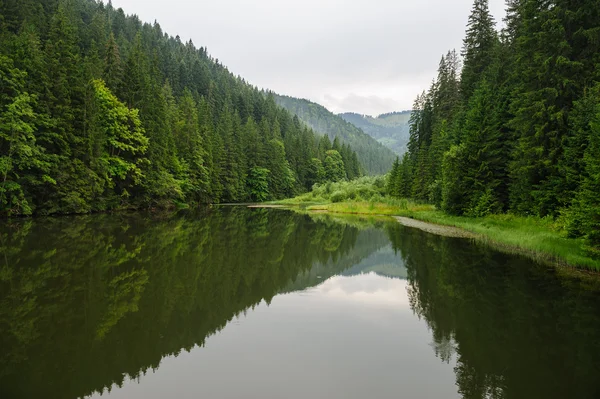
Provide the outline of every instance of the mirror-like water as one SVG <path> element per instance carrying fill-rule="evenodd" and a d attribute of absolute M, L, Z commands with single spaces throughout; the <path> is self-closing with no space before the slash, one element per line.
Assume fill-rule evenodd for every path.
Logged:
<path fill-rule="evenodd" d="M 369 223 L 355 219 L 338 220 L 322 215 L 299 215 L 288 211 L 235 207 L 182 215 L 102 215 L 4 222 L 0 227 L 0 398 L 308 398 L 600 398 L 600 278 L 576 278 L 516 256 L 506 255 L 464 240 L 435 236 L 390 222 Z"/>

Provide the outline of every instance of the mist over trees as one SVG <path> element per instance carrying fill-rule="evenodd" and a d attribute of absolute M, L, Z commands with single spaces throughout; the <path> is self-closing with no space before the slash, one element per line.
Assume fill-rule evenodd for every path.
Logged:
<path fill-rule="evenodd" d="M 411 111 L 402 111 L 400 112 L 393 112 L 379 115 L 376 117 L 349 112 L 345 113 L 339 114 L 343 119 L 361 129 L 380 143 L 390 149 L 400 157 L 407 151 L 407 146 L 409 138 L 409 123 Z"/>
<path fill-rule="evenodd" d="M 390 170 L 395 157 L 394 153 L 389 149 L 355 125 L 345 120 L 342 116 L 334 114 L 321 105 L 314 103 L 310 101 L 287 96 L 275 95 L 275 102 L 297 116 L 305 124 L 319 133 L 326 135 L 332 140 L 338 139 L 352 147 L 356 152 L 358 160 L 363 167 L 366 174 L 372 175 L 385 174 Z"/>

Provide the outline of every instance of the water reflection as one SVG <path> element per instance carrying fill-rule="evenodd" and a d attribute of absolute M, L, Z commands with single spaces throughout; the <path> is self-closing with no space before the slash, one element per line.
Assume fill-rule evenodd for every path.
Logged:
<path fill-rule="evenodd" d="M 119 398 L 207 397 L 364 398 L 600 398 L 600 279 L 565 276 L 563 272 L 539 266 L 521 257 L 505 255 L 465 240 L 439 237 L 392 223 L 372 223 L 353 219 L 335 220 L 324 215 L 308 216 L 280 210 L 225 208 L 205 212 L 174 215 L 106 215 L 6 222 L 0 230 L 0 398 L 76 398 L 85 396 Z"/>
<path fill-rule="evenodd" d="M 288 212 L 259 209 L 228 208 L 210 212 L 175 216 L 129 215 L 100 215 L 71 218 L 14 221 L 0 226 L 0 248 L 3 255 L 0 270 L 0 398 L 77 398 L 97 392 L 157 368 L 165 356 L 178 354 L 204 344 L 206 338 L 219 331 L 233 318 L 262 302 L 269 303 L 276 294 L 292 289 L 302 289 L 323 281 L 312 277 L 313 269 L 326 278 L 358 262 L 388 242 L 382 229 L 362 232 L 359 228 L 325 219 L 315 222 L 309 217 Z"/>
<path fill-rule="evenodd" d="M 342 276 L 336 276 L 331 278 L 321 285 L 308 291 L 321 296 L 322 298 L 351 303 L 358 305 L 364 305 L 382 307 L 407 307 L 409 303 L 406 293 L 407 286 L 405 281 L 399 279 L 382 277 L 374 272 L 370 272 L 367 274 L 363 274 L 358 278 Z"/>
<path fill-rule="evenodd" d="M 352 276 L 336 276 L 315 287 L 274 297 L 269 306 L 263 303 L 236 319 L 218 334 L 207 338 L 204 348 L 197 348 L 176 358 L 165 359 L 156 371 L 112 390 L 109 398 L 162 398 L 167 397 L 190 398 L 331 398 L 358 399 L 370 397 L 383 398 L 411 397 L 442 398 L 457 398 L 453 368 L 441 363 L 431 354 L 430 337 L 425 323 L 415 318 L 406 299 L 407 281 L 380 276 L 372 272 Z"/>
<path fill-rule="evenodd" d="M 443 361 L 449 361 L 455 352 L 456 358 L 456 383 L 461 397 L 468 399 L 493 398 L 600 398 L 600 279 L 583 275 L 576 277 L 571 273 L 538 265 L 522 257 L 505 255 L 468 241 L 434 236 L 400 226 L 388 225 L 388 232 L 395 249 L 400 253 L 408 271 L 410 304 L 416 314 L 426 320 L 432 332 L 434 352 Z"/>

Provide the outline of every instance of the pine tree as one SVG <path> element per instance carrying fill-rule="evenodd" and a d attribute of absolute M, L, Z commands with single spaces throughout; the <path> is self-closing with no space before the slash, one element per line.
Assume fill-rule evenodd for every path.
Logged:
<path fill-rule="evenodd" d="M 324 159 L 326 155 L 327 151 L 331 150 L 332 149 L 332 145 L 330 140 L 328 136 L 327 135 L 323 135 L 320 140 L 319 143 L 319 157 Z"/>
<path fill-rule="evenodd" d="M 239 159 L 237 155 L 234 128 L 233 116 L 228 108 L 224 108 L 221 118 L 217 127 L 217 134 L 222 139 L 223 145 L 222 156 L 220 160 L 220 167 L 221 171 L 220 176 L 221 183 L 223 187 L 223 200 L 227 202 L 234 202 L 238 200 L 238 189 L 237 182 L 240 177 L 238 165 Z"/>
<path fill-rule="evenodd" d="M 295 179 L 293 172 L 290 168 L 285 156 L 285 148 L 282 141 L 275 139 L 271 139 L 267 144 L 269 158 L 268 156 L 267 168 L 270 172 L 268 182 L 271 195 L 274 199 L 278 199 L 293 195 L 293 190 Z"/>
<path fill-rule="evenodd" d="M 398 185 L 399 185 L 400 167 L 400 163 L 399 158 L 396 158 L 391 170 L 388 175 L 386 185 L 386 191 L 388 195 L 395 197 L 400 197 L 400 191 Z"/>
<path fill-rule="evenodd" d="M 307 189 L 311 189 L 316 184 L 320 184 L 324 182 L 326 178 L 326 172 L 323 164 L 320 159 L 316 158 L 311 158 L 308 168 L 306 185 L 308 186 Z"/>
<path fill-rule="evenodd" d="M 511 207 L 515 212 L 543 216 L 550 214 L 555 215 L 558 211 L 561 181 L 558 165 L 563 155 L 563 145 L 564 134 L 568 129 L 568 116 L 577 92 L 578 81 L 582 71 L 580 61 L 572 58 L 573 50 L 572 45 L 568 38 L 570 32 L 564 24 L 564 6 L 547 7 L 534 1 L 525 1 L 520 8 L 520 14 L 522 19 L 521 32 L 517 42 L 516 55 L 519 82 L 515 90 L 515 100 L 511 105 L 511 110 L 515 116 L 510 125 L 515 131 L 519 141 L 514 154 L 514 159 L 511 169 Z"/>
<path fill-rule="evenodd" d="M 199 130 L 198 109 L 190 91 L 186 89 L 179 102 L 177 120 L 175 126 L 175 140 L 178 146 L 178 153 L 181 158 L 181 164 L 185 165 L 184 191 L 186 198 L 194 202 L 206 202 L 208 198 L 208 172 L 206 168 L 204 159 L 207 157 Z"/>
<path fill-rule="evenodd" d="M 561 190 L 561 205 L 568 208 L 580 188 L 586 167 L 585 154 L 586 150 L 589 146 L 593 120 L 596 118 L 597 111 L 600 98 L 600 85 L 596 85 L 594 88 L 587 90 L 585 94 L 581 100 L 575 102 L 573 111 L 570 116 L 569 129 L 564 141 L 564 155 L 560 163 L 560 170 L 563 184 Z"/>
<path fill-rule="evenodd" d="M 464 58 L 460 87 L 463 100 L 467 102 L 475 90 L 482 75 L 491 63 L 493 51 L 497 38 L 495 30 L 495 23 L 489 11 L 488 0 L 475 0 L 467 26 L 466 36 L 463 43 L 462 55 Z"/>
<path fill-rule="evenodd" d="M 105 80 L 107 87 L 111 89 L 114 92 L 121 92 L 123 83 L 123 68 L 119 48 L 113 33 L 111 32 L 105 48 L 104 59 L 104 64 L 103 79 Z"/>
<path fill-rule="evenodd" d="M 569 220 L 569 230 L 572 235 L 583 235 L 589 240 L 589 248 L 594 256 L 600 256 L 600 198 L 598 194 L 600 191 L 600 97 L 597 101 L 595 117 L 590 121 L 589 144 L 585 151 L 584 159 L 585 169 L 583 175 L 581 186 L 575 198 L 572 209 L 568 212 Z"/>
<path fill-rule="evenodd" d="M 472 216 L 483 216 L 489 213 L 496 213 L 502 211 L 504 205 L 501 200 L 499 192 L 506 177 L 507 154 L 503 151 L 505 138 L 496 122 L 493 118 L 494 114 L 493 92 L 490 84 L 484 79 L 480 84 L 471 99 L 466 117 L 464 139 L 463 143 L 464 147 L 463 154 L 466 158 L 460 162 L 462 167 L 460 171 L 464 173 L 461 178 L 468 191 L 463 193 L 464 199 L 467 205 L 467 213 Z"/>

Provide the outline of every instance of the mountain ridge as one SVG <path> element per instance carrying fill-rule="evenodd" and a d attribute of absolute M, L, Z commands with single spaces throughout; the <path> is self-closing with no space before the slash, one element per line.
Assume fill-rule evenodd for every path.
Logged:
<path fill-rule="evenodd" d="M 336 136 L 344 143 L 349 144 L 357 154 L 360 162 L 367 173 L 373 175 L 386 173 L 390 170 L 396 156 L 393 152 L 360 128 L 328 110 L 326 107 L 309 100 L 270 92 L 274 97 L 276 103 L 298 117 L 306 125 L 319 134 L 327 134 L 332 141 Z"/>
<path fill-rule="evenodd" d="M 407 146 L 410 133 L 410 129 L 409 122 L 412 111 L 408 110 L 398 111 L 381 114 L 376 117 L 369 115 L 352 112 L 348 112 L 339 114 L 340 117 L 359 128 L 383 145 L 390 149 L 398 156 L 402 156 L 407 150 Z"/>

